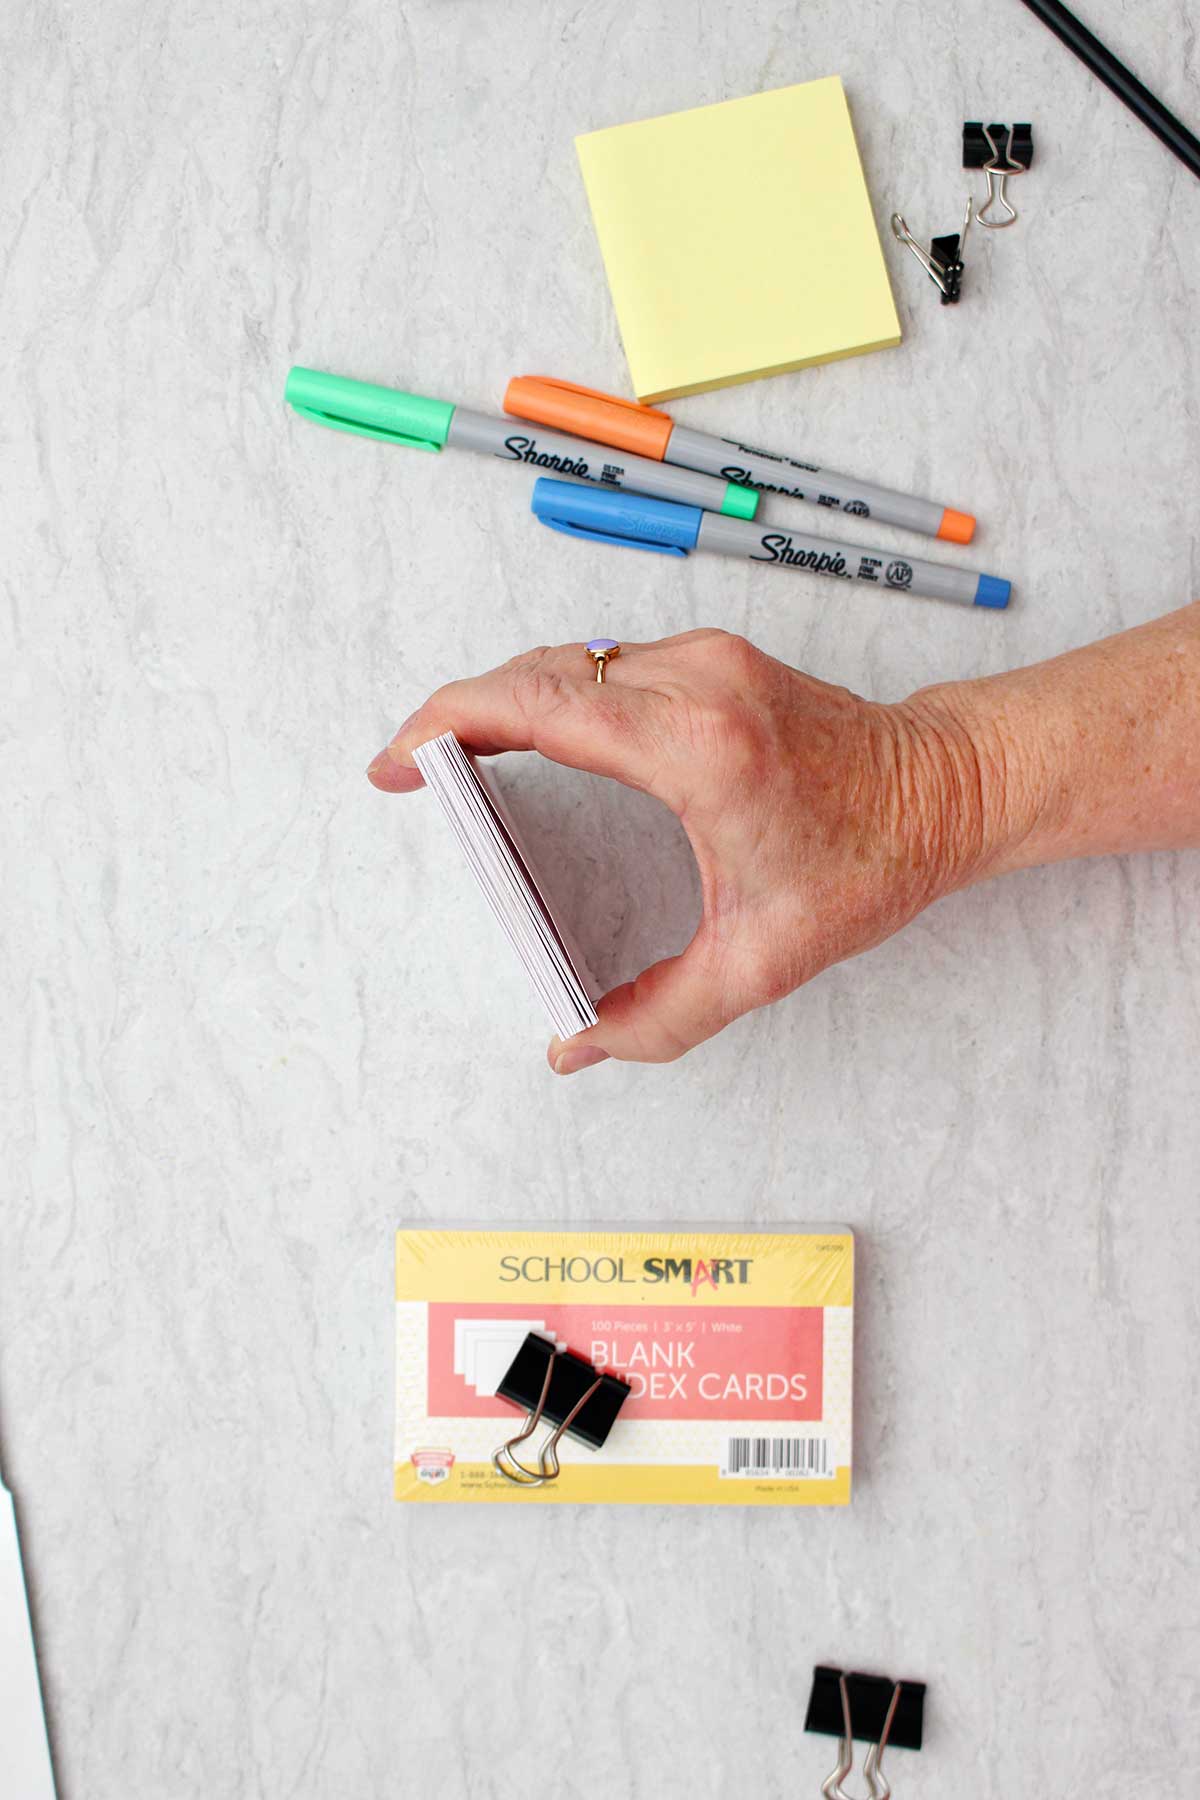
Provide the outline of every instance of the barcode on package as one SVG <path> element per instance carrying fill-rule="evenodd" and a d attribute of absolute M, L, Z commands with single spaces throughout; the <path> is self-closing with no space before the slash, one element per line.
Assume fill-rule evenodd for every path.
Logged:
<path fill-rule="evenodd" d="M 831 1479 L 833 1474 L 828 1457 L 828 1440 L 822 1437 L 736 1437 L 728 1440 L 722 1476 L 773 1477 Z"/>

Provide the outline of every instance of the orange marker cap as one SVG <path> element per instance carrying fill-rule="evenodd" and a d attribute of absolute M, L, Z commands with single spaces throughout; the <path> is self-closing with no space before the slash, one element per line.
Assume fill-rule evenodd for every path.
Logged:
<path fill-rule="evenodd" d="M 663 460 L 674 422 L 669 415 L 652 407 L 549 377 L 528 375 L 511 379 L 503 401 L 505 413 L 653 460 Z"/>
<path fill-rule="evenodd" d="M 961 544 L 968 544 L 972 539 L 976 524 L 975 516 L 949 508 L 945 508 L 937 533 L 939 539 Z"/>

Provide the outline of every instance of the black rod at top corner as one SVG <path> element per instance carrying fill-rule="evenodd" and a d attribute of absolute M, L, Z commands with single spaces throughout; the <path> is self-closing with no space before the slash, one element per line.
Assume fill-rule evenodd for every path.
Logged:
<path fill-rule="evenodd" d="M 1200 139 L 1169 111 L 1060 0 L 1022 0 L 1025 4 L 1085 65 L 1104 84 L 1200 179 Z"/>

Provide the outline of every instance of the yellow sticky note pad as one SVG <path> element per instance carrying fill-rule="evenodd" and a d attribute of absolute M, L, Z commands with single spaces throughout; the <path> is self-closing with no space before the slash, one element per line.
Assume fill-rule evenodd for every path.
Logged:
<path fill-rule="evenodd" d="M 575 141 L 636 393 L 642 401 L 657 402 L 897 344 L 901 333 L 841 80 L 832 77 L 583 135 Z"/>

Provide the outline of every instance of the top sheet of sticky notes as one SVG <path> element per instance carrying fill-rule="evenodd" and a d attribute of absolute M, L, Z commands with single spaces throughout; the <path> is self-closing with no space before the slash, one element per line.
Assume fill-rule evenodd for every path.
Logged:
<path fill-rule="evenodd" d="M 841 80 L 832 77 L 582 135 L 575 140 L 636 394 L 641 401 L 665 400 L 897 344 L 901 333 Z"/>

